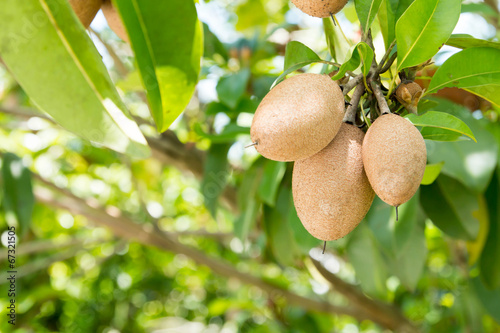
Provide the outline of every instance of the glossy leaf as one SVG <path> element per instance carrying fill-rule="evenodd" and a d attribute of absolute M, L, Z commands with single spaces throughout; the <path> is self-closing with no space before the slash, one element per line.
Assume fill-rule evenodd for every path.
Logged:
<path fill-rule="evenodd" d="M 362 31 L 366 34 L 370 28 L 378 12 L 381 5 L 382 0 L 355 0 L 354 2 L 356 10 L 359 20 L 361 24 Z"/>
<path fill-rule="evenodd" d="M 494 136 L 486 130 L 483 122 L 474 118 L 468 109 L 448 101 L 435 99 L 439 103 L 432 109 L 445 111 L 451 114 L 465 122 L 475 135 L 477 142 L 468 141 L 456 142 L 444 142 L 426 141 L 428 162 L 432 164 L 445 162 L 442 172 L 460 181 L 472 190 L 478 193 L 484 192 L 488 184 L 495 169 L 498 159 L 498 144 Z"/>
<path fill-rule="evenodd" d="M 455 87 L 462 88 L 484 98 L 497 105 L 500 106 L 500 69 L 500 63 L 498 60 L 500 57 L 500 49 L 485 47 L 480 47 L 476 48 L 468 48 L 450 57 L 443 65 L 439 67 L 432 79 L 426 94 L 434 93 L 445 87 Z"/>
<path fill-rule="evenodd" d="M 475 240 L 478 234 L 479 228 L 479 222 L 474 216 L 474 212 L 479 209 L 478 199 L 477 195 L 473 193 L 456 180 L 447 176 L 441 175 L 433 184 L 426 186 L 421 186 L 420 199 L 421 204 L 426 214 L 438 228 L 453 238 L 468 240 Z"/>
<path fill-rule="evenodd" d="M 327 42 L 332 58 L 338 63 L 344 63 L 351 47 L 350 41 L 346 37 L 343 32 L 339 24 L 335 24 L 330 18 L 323 18 L 323 23 Z"/>
<path fill-rule="evenodd" d="M 3 206 L 6 213 L 7 222 L 9 222 L 9 216 L 14 217 L 17 223 L 18 235 L 22 235 L 26 233 L 31 223 L 32 215 L 35 201 L 32 186 L 30 171 L 23 165 L 23 161 L 17 156 L 11 153 L 4 153 L 2 156 L 2 173 L 3 201 Z"/>
<path fill-rule="evenodd" d="M 279 187 L 285 173 L 286 169 L 286 163 L 268 160 L 265 163 L 263 173 L 263 177 L 258 189 L 258 194 L 261 200 L 269 206 L 274 207 Z"/>
<path fill-rule="evenodd" d="M 55 0 L 27 0 L 22 2 L 16 1 L 8 1 L 2 4 L 0 15 L 0 56 L 21 86 L 38 108 L 47 113 L 64 128 L 92 142 L 102 145 L 120 152 L 142 157 L 149 156 L 149 150 L 146 141 L 135 122 L 130 119 L 127 111 L 112 82 L 97 50 L 69 5 L 67 1 Z"/>
<path fill-rule="evenodd" d="M 285 79 L 287 75 L 295 71 L 313 63 L 323 63 L 330 64 L 329 62 L 321 59 L 315 52 L 305 45 L 299 42 L 295 41 L 290 41 L 287 45 L 285 52 L 285 56 L 284 71 L 275 81 L 271 87 L 271 89 L 280 82 Z"/>
<path fill-rule="evenodd" d="M 366 225 L 361 224 L 353 231 L 347 246 L 347 254 L 350 262 L 354 267 L 357 277 L 360 282 L 364 292 L 372 296 L 382 298 L 386 298 L 386 279 L 388 278 L 387 269 L 378 249 L 372 232 Z"/>
<path fill-rule="evenodd" d="M 226 105 L 233 110 L 237 105 L 246 90 L 250 76 L 250 70 L 246 68 L 235 74 L 221 78 L 218 83 L 216 89 L 220 102 Z"/>
<path fill-rule="evenodd" d="M 365 42 L 360 42 L 352 48 L 348 56 L 348 60 L 344 63 L 342 65 L 338 71 L 339 72 L 332 77 L 333 80 L 337 80 L 343 77 L 347 71 L 353 71 L 357 69 L 362 64 L 362 72 L 364 75 L 368 75 L 372 62 L 374 55 L 374 51 Z"/>
<path fill-rule="evenodd" d="M 500 262 L 500 184 L 499 173 L 497 170 L 485 194 L 488 209 L 489 219 L 489 224 L 488 233 L 480 259 L 479 264 L 481 272 L 481 279 L 486 286 L 490 289 L 500 289 L 500 265 L 497 264 Z"/>
<path fill-rule="evenodd" d="M 429 111 L 424 114 L 419 116 L 413 114 L 409 114 L 404 117 L 418 127 L 423 127 L 422 131 L 430 127 L 440 129 L 439 133 L 433 133 L 429 131 L 423 133 L 424 139 L 439 141 L 455 141 L 462 136 L 465 136 L 475 141 L 476 140 L 470 128 L 460 119 L 448 113 L 431 111 Z M 457 134 L 459 135 L 457 139 Z"/>
<path fill-rule="evenodd" d="M 380 8 L 378 14 L 378 19 L 380 23 L 381 31 L 384 38 L 385 45 L 386 49 L 395 39 L 395 34 L 396 16 L 398 5 L 398 0 L 382 0 Z"/>
<path fill-rule="evenodd" d="M 398 70 L 418 65 L 426 61 L 434 56 L 449 38 L 459 19 L 461 2 L 460 0 L 415 0 L 408 8 L 396 23 L 396 36 L 398 48 Z"/>
<path fill-rule="evenodd" d="M 231 145 L 226 143 L 227 144 L 212 144 L 208 152 L 207 160 L 205 164 L 204 176 L 201 187 L 205 200 L 205 205 L 214 217 L 216 216 L 217 205 L 218 199 L 225 189 L 228 177 L 230 172 L 228 167 L 227 154 Z"/>
<path fill-rule="evenodd" d="M 114 0 L 114 4 L 123 20 L 141 74 L 144 87 L 146 89 L 151 112 L 159 131 L 165 131 L 184 110 L 193 95 L 200 70 L 200 62 L 203 50 L 203 28 L 197 17 L 196 9 L 193 1 L 179 0 L 160 1 L 148 0 Z"/>
<path fill-rule="evenodd" d="M 445 163 L 441 162 L 442 163 L 430 164 L 426 165 L 426 166 L 423 178 L 421 182 L 422 185 L 429 185 L 433 183 L 437 178 L 441 172 L 442 169 Z"/>
<path fill-rule="evenodd" d="M 478 47 L 484 47 L 495 48 L 500 49 L 500 43 L 474 38 L 473 36 L 465 34 L 453 34 L 446 43 L 447 45 L 463 49 Z"/>

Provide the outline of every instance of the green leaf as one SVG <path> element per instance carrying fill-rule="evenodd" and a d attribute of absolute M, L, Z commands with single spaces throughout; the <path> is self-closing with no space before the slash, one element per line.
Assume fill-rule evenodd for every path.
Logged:
<path fill-rule="evenodd" d="M 269 206 L 274 207 L 278 190 L 286 170 L 286 163 L 267 160 L 265 163 L 263 173 L 263 177 L 258 189 L 258 194 L 261 200 Z"/>
<path fill-rule="evenodd" d="M 311 49 L 305 45 L 297 41 L 292 41 L 287 44 L 285 52 L 284 68 L 287 69 L 298 64 L 304 63 L 311 62 L 321 61 L 320 57 Z"/>
<path fill-rule="evenodd" d="M 266 13 L 265 8 L 261 0 L 249 0 L 244 2 L 236 8 L 236 13 L 238 20 L 235 27 L 239 31 L 243 31 L 249 29 L 254 29 L 259 26 L 266 27 L 268 22 L 268 18 Z"/>
<path fill-rule="evenodd" d="M 275 258 L 284 265 L 293 265 L 295 256 L 297 253 L 292 232 L 288 226 L 288 216 L 290 212 L 290 208 L 291 203 L 289 199 L 291 190 L 286 186 L 282 186 L 279 190 L 278 197 L 276 201 L 276 207 L 271 207 L 264 204 L 263 215 L 264 224 L 266 231 L 270 247 Z"/>
<path fill-rule="evenodd" d="M 441 172 L 442 169 L 445 163 L 441 162 L 442 163 L 430 164 L 426 165 L 426 166 L 423 178 L 421 182 L 421 185 L 429 185 L 433 183 L 437 178 Z"/>
<path fill-rule="evenodd" d="M 352 233 L 352 235 L 347 245 L 347 254 L 350 262 L 353 266 L 355 270 L 357 279 L 360 281 L 363 291 L 372 296 L 384 299 L 387 297 L 386 281 L 388 277 L 387 269 L 381 255 L 372 232 L 365 224 L 361 223 Z"/>
<path fill-rule="evenodd" d="M 378 12 L 378 17 L 380 24 L 381 31 L 383 36 L 386 48 L 388 48 L 391 43 L 396 39 L 395 34 L 396 14 L 398 6 L 398 0 L 382 0 L 380 8 Z"/>
<path fill-rule="evenodd" d="M 374 56 L 374 52 L 369 45 L 363 42 L 359 42 L 358 44 L 352 47 L 348 56 L 348 60 L 341 66 L 337 74 L 332 77 L 333 80 L 337 80 L 343 77 L 347 71 L 355 71 L 362 63 L 362 72 L 365 76 L 369 73 L 372 62 Z"/>
<path fill-rule="evenodd" d="M 442 174 L 433 184 L 425 186 L 421 186 L 420 199 L 421 204 L 426 214 L 438 228 L 450 236 L 454 238 L 466 240 L 475 240 L 479 230 L 479 222 L 474 216 L 474 212 L 478 210 L 479 208 L 477 195 L 473 193 L 456 180 Z"/>
<path fill-rule="evenodd" d="M 350 41 L 346 37 L 343 32 L 339 24 L 334 24 L 331 18 L 323 18 L 323 22 L 324 28 L 327 44 L 329 48 L 332 59 L 339 63 L 343 63 L 348 52 L 351 46 Z"/>
<path fill-rule="evenodd" d="M 287 75 L 301 68 L 314 63 L 323 63 L 330 64 L 330 62 L 322 60 L 319 57 L 315 52 L 305 45 L 299 42 L 295 41 L 290 41 L 287 45 L 285 52 L 285 60 L 284 67 L 285 71 L 275 80 L 271 87 L 271 89 L 275 86 L 280 82 L 285 79 Z"/>
<path fill-rule="evenodd" d="M 366 34 L 370 28 L 378 12 L 381 5 L 382 0 L 355 0 L 354 2 L 356 10 L 359 20 L 361 24 L 362 31 Z"/>
<path fill-rule="evenodd" d="M 119 96 L 112 82 L 97 50 L 67 2 L 62 0 L 27 0 L 25 1 L 10 1 L 3 3 L 0 13 L 0 56 L 21 86 L 38 108 L 47 113 L 64 128 L 90 141 L 107 147 L 122 153 L 126 153 L 140 157 L 147 157 L 150 152 L 145 140 L 136 123 L 130 119 L 125 106 Z"/>
<path fill-rule="evenodd" d="M 229 175 L 229 170 L 227 158 L 227 154 L 231 144 L 224 143 L 226 144 L 212 144 L 208 152 L 207 159 L 205 163 L 204 175 L 201 187 L 205 200 L 205 205 L 214 217 L 216 216 L 217 205 L 218 199 L 225 189 Z"/>
<path fill-rule="evenodd" d="M 21 236 L 27 232 L 31 223 L 33 209 L 35 201 L 33 193 L 30 171 L 24 166 L 22 160 L 17 156 L 11 153 L 5 153 L 2 157 L 2 167 L 3 203 L 6 214 L 7 220 L 9 222 L 8 216 L 13 216 L 17 222 L 18 234 Z"/>
<path fill-rule="evenodd" d="M 240 214 L 236 220 L 234 225 L 235 235 L 242 240 L 246 239 L 250 230 L 255 223 L 261 204 L 260 200 L 258 200 L 257 195 L 258 188 L 262 178 L 264 158 L 258 158 L 246 172 L 239 186 L 238 193 L 238 207 L 240 211 Z"/>
<path fill-rule="evenodd" d="M 418 65 L 426 61 L 434 56 L 448 39 L 456 25 L 460 16 L 461 0 L 415 0 L 408 8 L 396 23 L 396 36 L 398 48 L 398 70 Z"/>
<path fill-rule="evenodd" d="M 320 241 L 311 235 L 304 227 L 297 214 L 296 209 L 293 203 L 293 196 L 291 192 L 289 199 L 291 203 L 290 210 L 288 218 L 288 224 L 287 226 L 292 232 L 295 242 L 302 254 L 308 254 L 311 249 L 319 245 Z"/>
<path fill-rule="evenodd" d="M 239 135 L 243 135 L 245 134 L 249 135 L 250 131 L 250 128 L 244 127 L 239 126 L 234 123 L 230 123 L 224 127 L 220 134 L 209 134 L 204 132 L 199 123 L 196 123 L 193 128 L 196 134 L 204 138 L 208 139 L 214 143 L 226 143 L 233 142 Z"/>
<path fill-rule="evenodd" d="M 405 118 L 418 127 L 423 127 L 423 129 L 432 128 L 436 128 L 440 129 L 440 133 L 424 132 L 424 139 L 439 141 L 455 141 L 462 136 L 465 136 L 477 142 L 470 128 L 460 119 L 450 114 L 442 112 L 429 111 L 424 114 L 419 116 L 412 114 L 408 114 Z M 450 133 L 449 137 L 445 136 Z M 459 134 L 458 138 L 455 134 Z"/>
<path fill-rule="evenodd" d="M 458 48 L 463 49 L 478 47 L 484 47 L 495 48 L 500 49 L 500 43 L 496 42 L 489 41 L 481 39 L 477 39 L 470 35 L 464 34 L 453 34 L 446 43 L 447 45 Z"/>
<path fill-rule="evenodd" d="M 494 176 L 485 194 L 489 216 L 489 226 L 487 238 L 480 259 L 479 264 L 481 272 L 481 279 L 486 286 L 490 289 L 496 289 L 500 288 L 500 265 L 498 264 L 500 261 L 500 185 L 499 170 L 494 175 Z"/>
<path fill-rule="evenodd" d="M 203 28 L 197 17 L 196 9 L 193 1 L 179 0 L 160 1 L 148 0 L 114 0 L 114 4 L 123 20 L 133 50 L 135 54 L 138 67 L 141 74 L 144 87 L 146 89 L 151 112 L 159 131 L 165 131 L 184 110 L 188 104 L 194 92 L 200 69 L 200 61 L 203 50 Z"/>
<path fill-rule="evenodd" d="M 408 234 L 411 235 L 405 247 L 401 251 L 396 254 L 396 257 L 393 263 L 393 272 L 400 280 L 402 284 L 412 291 L 415 291 L 416 288 L 424 269 L 428 251 L 427 250 L 425 234 L 425 223 L 415 223 L 413 226 L 413 230 L 408 230 Z"/>
<path fill-rule="evenodd" d="M 453 142 L 444 142 L 426 141 L 428 162 L 432 164 L 445 162 L 442 172 L 460 181 L 473 191 L 479 193 L 484 192 L 489 183 L 498 161 L 498 144 L 494 136 L 485 128 L 485 120 L 481 121 L 474 118 L 470 113 L 469 109 L 446 100 L 432 99 L 440 102 L 431 109 L 445 111 L 460 119 L 465 122 L 475 135 L 477 143 L 471 141 Z"/>
<path fill-rule="evenodd" d="M 445 87 L 455 87 L 462 88 L 486 99 L 500 107 L 500 104 L 500 67 L 500 63 L 498 60 L 500 57 L 500 49 L 485 47 L 480 47 L 476 48 L 468 48 L 450 57 L 443 65 L 438 68 L 431 81 L 426 94 L 434 93 Z"/>
<path fill-rule="evenodd" d="M 482 282 L 480 278 L 474 278 L 471 282 L 473 288 L 481 303 L 491 317 L 494 318 L 500 325 L 500 308 L 498 305 L 498 301 L 500 298 L 500 288 L 493 290 L 489 290 Z M 498 265 L 498 263 L 495 264 Z"/>
<path fill-rule="evenodd" d="M 231 109 L 235 109 L 246 90 L 247 85 L 250 78 L 250 71 L 247 67 L 238 72 L 238 73 L 221 78 L 218 83 L 216 89 L 220 102 L 226 105 Z"/>

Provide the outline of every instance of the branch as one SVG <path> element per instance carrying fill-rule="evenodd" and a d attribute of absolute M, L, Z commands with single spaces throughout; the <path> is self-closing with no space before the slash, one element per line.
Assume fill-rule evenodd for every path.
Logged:
<path fill-rule="evenodd" d="M 37 187 L 34 192 L 38 201 L 47 205 L 69 211 L 74 214 L 81 214 L 98 225 L 110 228 L 115 235 L 130 241 L 137 241 L 145 245 L 151 245 L 167 251 L 185 255 L 200 265 L 206 266 L 215 273 L 230 278 L 235 278 L 243 283 L 257 287 L 268 293 L 271 298 L 284 298 L 290 304 L 298 306 L 310 311 L 315 311 L 323 313 L 351 316 L 360 321 L 365 320 L 373 320 L 365 312 L 355 308 L 337 306 L 327 302 L 304 297 L 252 275 L 242 272 L 226 262 L 213 258 L 198 250 L 180 243 L 169 234 L 156 231 L 150 231 L 126 217 L 116 214 L 112 215 L 99 207 L 94 207 L 73 195 L 67 196 L 67 191 L 60 189 L 52 184 L 49 189 Z M 379 320 L 375 322 L 384 325 Z M 62 195 L 55 197 L 55 193 Z"/>
<path fill-rule="evenodd" d="M 315 267 L 322 276 L 332 285 L 335 290 L 341 294 L 350 302 L 358 307 L 365 312 L 368 317 L 373 321 L 380 324 L 382 326 L 398 332 L 416 333 L 418 331 L 408 319 L 402 315 L 399 309 L 395 306 L 371 299 L 366 296 L 358 289 L 339 278 L 334 274 L 329 271 L 317 260 L 312 257 L 310 257 Z"/>
<path fill-rule="evenodd" d="M 386 114 L 390 114 L 391 112 L 389 108 L 386 100 L 380 87 L 380 84 L 376 81 L 371 81 L 371 85 L 374 94 L 378 103 L 381 113 L 381 115 Z"/>
<path fill-rule="evenodd" d="M 123 62 L 119 57 L 111 45 L 102 38 L 99 33 L 90 28 L 91 33 L 96 36 L 99 41 L 103 44 L 113 61 L 119 75 L 123 78 L 127 76 L 129 72 L 129 71 L 126 66 Z"/>
<path fill-rule="evenodd" d="M 354 125 L 356 120 L 356 115 L 360 100 L 365 91 L 365 89 L 364 82 L 361 81 L 356 87 L 356 88 L 350 101 L 351 105 L 349 105 L 346 111 L 343 121 L 352 125 Z"/>
<path fill-rule="evenodd" d="M 359 74 L 359 75 L 350 80 L 350 81 L 343 86 L 343 92 L 344 96 L 345 96 L 361 82 L 363 82 L 363 74 Z"/>

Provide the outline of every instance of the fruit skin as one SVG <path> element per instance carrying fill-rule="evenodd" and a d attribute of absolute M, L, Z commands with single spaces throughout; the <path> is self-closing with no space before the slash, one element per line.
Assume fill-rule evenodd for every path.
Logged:
<path fill-rule="evenodd" d="M 252 142 L 257 143 L 254 148 L 266 158 L 278 161 L 294 161 L 306 158 L 318 152 L 329 144 L 337 133 L 342 122 L 345 107 L 343 94 L 339 86 L 326 75 L 316 74 L 299 74 L 281 82 L 266 95 L 256 110 L 250 131 Z"/>
<path fill-rule="evenodd" d="M 292 3 L 298 8 L 305 13 L 311 16 L 323 18 L 328 17 L 337 13 L 347 4 L 348 0 L 292 0 Z"/>
<path fill-rule="evenodd" d="M 417 115 L 418 111 L 417 107 L 420 100 L 423 94 L 423 90 L 420 85 L 413 81 L 405 81 L 400 84 L 396 90 L 395 95 L 397 100 L 410 112 Z"/>
<path fill-rule="evenodd" d="M 293 173 L 292 187 L 295 206 L 299 217 L 307 231 L 316 238 L 326 241 L 342 238 L 352 231 L 362 220 L 368 211 L 373 201 L 375 194 L 364 171 L 362 159 L 362 145 L 364 134 L 360 129 L 355 126 L 343 123 L 338 133 L 328 146 L 310 158 L 295 162 Z"/>
<path fill-rule="evenodd" d="M 71 6 L 81 22 L 85 28 L 88 28 L 99 10 L 102 4 L 102 0 L 68 0 Z"/>
<path fill-rule="evenodd" d="M 368 130 L 364 139 L 362 153 L 365 170 L 369 180 L 375 192 L 384 202 L 396 207 L 410 200 L 417 190 L 424 175 L 427 157 L 425 141 L 415 126 L 405 119 L 395 114 L 386 114 L 378 118 Z"/>
<path fill-rule="evenodd" d="M 114 33 L 125 42 L 129 43 L 129 39 L 126 31 L 122 21 L 121 20 L 120 16 L 112 4 L 111 0 L 104 0 L 101 9 L 107 21 L 109 26 Z"/>

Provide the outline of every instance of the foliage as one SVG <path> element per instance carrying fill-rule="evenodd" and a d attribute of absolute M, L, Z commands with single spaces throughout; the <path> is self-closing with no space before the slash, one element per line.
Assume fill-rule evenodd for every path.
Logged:
<path fill-rule="evenodd" d="M 500 328 L 500 134 L 499 8 L 496 0 L 463 4 L 458 0 L 355 0 L 334 18 L 308 18 L 285 0 L 189 1 L 118 0 L 114 1 L 132 44 L 122 42 L 96 19 L 93 31 L 85 31 L 65 0 L 7 1 L 0 12 L 0 76 L 1 228 L 17 227 L 17 326 L 6 323 L 6 279 L 2 277 L 0 330 L 10 332 L 148 332 L 175 327 L 184 332 L 379 332 L 404 328 L 426 332 L 498 332 Z M 346 238 L 328 243 L 326 253 L 321 255 L 321 243 L 306 232 L 294 209 L 290 186 L 293 164 L 265 160 L 250 147 L 249 129 L 253 112 L 271 87 L 295 72 L 329 73 L 346 87 L 356 79 L 367 88 L 360 109 L 367 126 L 377 118 L 380 108 L 372 96 L 369 81 L 375 67 L 388 108 L 412 121 L 426 139 L 428 164 L 421 188 L 414 198 L 400 207 L 397 222 L 395 210 L 376 198 L 365 220 Z M 409 114 L 393 96 L 400 78 L 418 81 L 427 89 L 418 106 L 419 115 Z M 453 32 L 460 15 L 484 20 L 497 35 L 481 39 Z M 476 111 L 448 100 L 445 91 L 482 98 Z M 438 51 L 445 43 L 456 48 L 450 58 Z M 2 260 L 2 275 L 8 268 Z"/>

